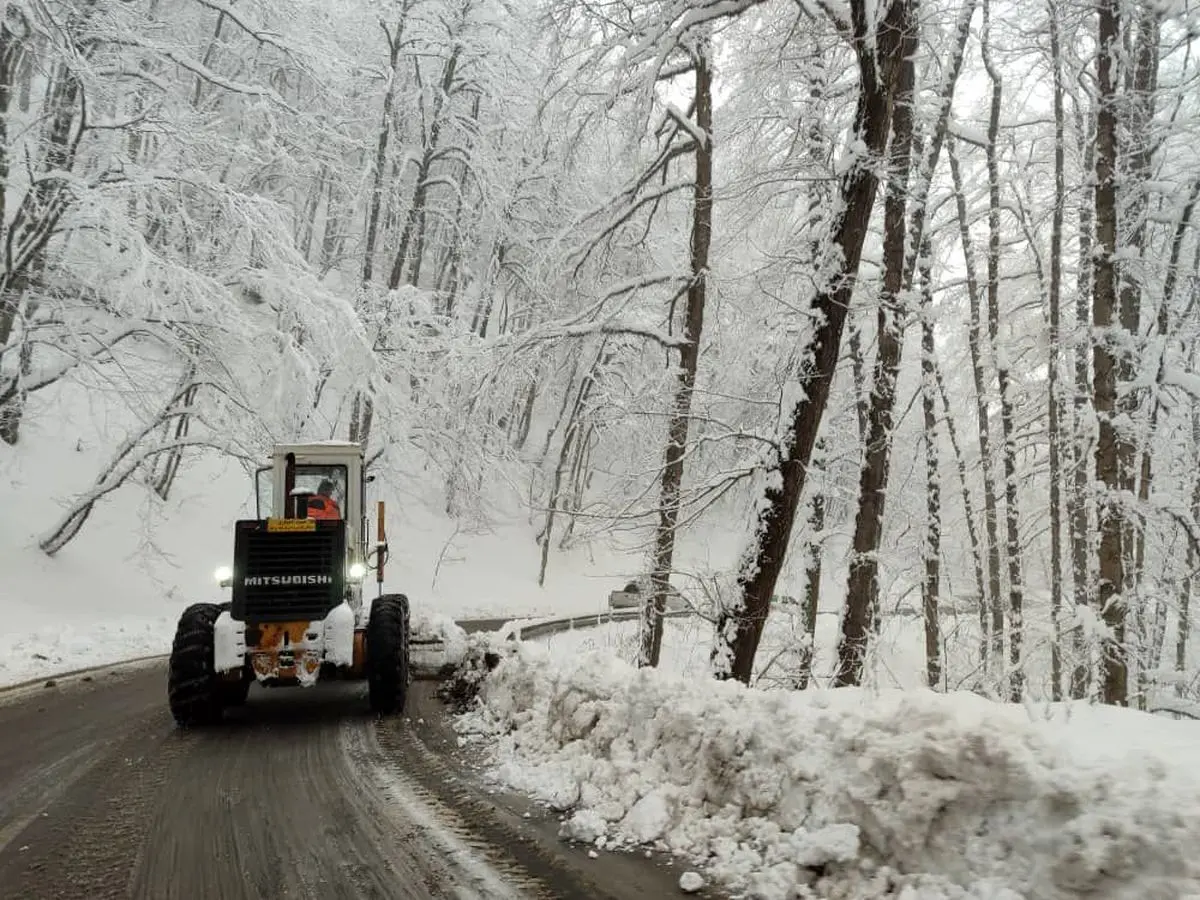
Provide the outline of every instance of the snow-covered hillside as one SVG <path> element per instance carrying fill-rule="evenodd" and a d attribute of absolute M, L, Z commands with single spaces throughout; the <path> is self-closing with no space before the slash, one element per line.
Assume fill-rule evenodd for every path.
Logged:
<path fill-rule="evenodd" d="M 1171 721 L 1128 710 L 1081 705 L 1025 707 L 995 703 L 970 694 L 921 691 L 766 691 L 631 667 L 604 650 L 581 654 L 525 644 L 485 682 L 482 706 L 458 722 L 465 739 L 484 746 L 493 777 L 540 799 L 561 813 L 563 836 L 610 850 L 646 845 L 676 853 L 724 886 L 761 900 L 902 898 L 906 900 L 1028 900 L 1182 898 L 1200 893 L 1200 768 L 1200 723 Z"/>

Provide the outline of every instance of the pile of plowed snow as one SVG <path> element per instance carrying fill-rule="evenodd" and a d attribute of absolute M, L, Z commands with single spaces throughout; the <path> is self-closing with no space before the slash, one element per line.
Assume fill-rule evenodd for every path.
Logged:
<path fill-rule="evenodd" d="M 489 745 L 490 770 L 497 780 L 541 799 L 563 814 L 562 835 L 607 849 L 649 845 L 684 856 L 723 886 L 756 898 L 974 898 L 990 900 L 1088 898 L 1152 900 L 1200 895 L 1200 756 L 1180 750 L 1200 750 L 1200 728 L 1127 711 L 1076 710 L 1071 722 L 1032 721 L 1028 711 L 966 694 L 941 695 L 930 692 L 758 691 L 733 683 L 703 682 L 637 669 L 601 653 L 554 660 L 543 648 L 524 644 L 485 680 L 478 707 L 457 720 L 463 738 Z M 1171 752 L 1121 749 L 1122 735 L 1178 726 Z"/>

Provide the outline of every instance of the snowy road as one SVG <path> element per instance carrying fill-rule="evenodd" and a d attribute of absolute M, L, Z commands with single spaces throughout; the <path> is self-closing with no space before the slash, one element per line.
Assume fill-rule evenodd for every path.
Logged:
<path fill-rule="evenodd" d="M 409 720 L 378 723 L 366 713 L 364 687 L 355 683 L 252 693 L 250 703 L 217 729 L 184 732 L 175 728 L 166 709 L 164 665 L 158 664 L 0 697 L 0 898 L 188 898 L 322 898 L 483 898 L 528 897 L 628 898 L 676 894 L 678 872 L 635 856 L 605 854 L 597 860 L 556 840 L 557 823 L 536 813 L 526 818 L 519 799 L 494 797 L 472 782 L 445 752 L 452 740 L 431 683 L 415 683 L 410 694 Z"/>

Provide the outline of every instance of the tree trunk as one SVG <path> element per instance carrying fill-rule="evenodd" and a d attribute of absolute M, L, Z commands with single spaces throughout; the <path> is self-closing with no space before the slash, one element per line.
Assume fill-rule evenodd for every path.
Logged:
<path fill-rule="evenodd" d="M 948 435 L 955 457 L 969 541 L 971 545 L 974 574 L 979 601 L 980 655 L 980 665 L 985 667 L 989 652 L 990 621 L 984 570 L 984 554 L 975 524 L 975 513 L 968 485 L 966 461 L 962 451 L 943 378 L 934 358 L 934 376 L 941 401 Z"/>
<path fill-rule="evenodd" d="M 911 192 L 908 184 L 915 139 L 913 110 L 915 73 L 912 59 L 917 39 L 915 32 L 907 36 L 893 117 L 889 184 L 885 202 L 884 285 L 877 328 L 879 346 L 870 401 L 864 418 L 860 396 L 860 432 L 864 433 L 865 462 L 860 483 L 860 505 L 855 527 L 854 546 L 839 655 L 838 684 L 844 673 L 849 683 L 858 684 L 869 635 L 878 629 L 878 559 L 890 463 L 891 433 L 895 412 L 895 383 L 898 375 L 907 308 L 897 298 L 909 294 L 918 265 L 918 249 L 925 246 L 924 234 L 928 191 L 945 141 L 954 92 L 963 58 L 975 0 L 966 0 L 958 20 L 957 42 L 937 98 L 938 114 L 934 132 L 916 170 Z M 905 216 L 910 194 L 912 214 L 905 235 Z M 866 632 L 859 633 L 865 614 Z"/>
<path fill-rule="evenodd" d="M 1088 697 L 1091 683 L 1091 643 L 1084 633 L 1081 619 L 1092 603 L 1095 584 L 1091 547 L 1092 533 L 1090 509 L 1092 461 L 1090 457 L 1095 439 L 1089 417 L 1090 387 L 1089 359 L 1091 307 L 1094 206 L 1083 193 L 1079 205 L 1079 257 L 1076 305 L 1076 338 L 1074 342 L 1074 382 L 1072 463 L 1074 475 L 1071 491 L 1071 538 L 1073 597 L 1076 624 L 1072 627 L 1072 653 L 1074 657 L 1071 674 L 1070 695 L 1074 700 Z M 1095 142 L 1090 128 L 1083 124 L 1080 128 L 1084 172 L 1094 168 Z"/>
<path fill-rule="evenodd" d="M 817 617 L 820 603 L 824 533 L 826 522 L 826 506 L 824 492 L 818 491 L 813 493 L 810 521 L 810 533 L 806 549 L 805 576 L 804 624 L 806 643 L 802 652 L 796 682 L 798 690 L 805 690 L 811 681 L 813 660 L 815 655 L 815 634 Z M 825 451 L 820 439 L 814 452 L 814 467 L 819 470 L 823 466 Z"/>
<path fill-rule="evenodd" d="M 39 541 L 39 548 L 52 557 L 78 535 L 99 500 L 123 485 L 138 468 L 163 453 L 170 451 L 189 439 L 172 440 L 153 448 L 142 448 L 142 442 L 161 426 L 190 411 L 183 398 L 196 386 L 190 383 L 173 393 L 157 416 L 121 445 L 95 480 L 92 487 L 76 498 L 55 526 L 45 533 Z"/>
<path fill-rule="evenodd" d="M 165 454 L 154 457 L 151 467 L 151 487 L 162 500 L 167 500 L 181 464 L 184 450 L 183 440 L 190 433 L 191 417 L 188 413 L 180 413 L 173 423 L 169 422 L 164 425 L 164 443 L 172 443 L 170 448 Z M 181 382 L 190 385 L 181 396 L 181 403 L 188 408 L 194 407 L 199 386 L 194 382 L 196 375 L 194 367 L 189 366 Z"/>
<path fill-rule="evenodd" d="M 7 198 L 10 170 L 8 122 L 17 67 L 26 35 L 19 35 L 12 27 L 18 24 L 28 27 L 23 14 L 17 7 L 8 7 L 0 21 L 0 246 L 3 246 L 6 238 L 7 214 Z M 0 295 L 0 349 L 7 345 L 16 309 L 9 306 L 9 296 Z"/>
<path fill-rule="evenodd" d="M 771 597 L 789 545 L 795 517 L 839 355 L 846 314 L 855 282 L 878 186 L 876 163 L 885 150 L 890 128 L 892 103 L 899 74 L 901 36 L 909 32 L 912 11 L 910 0 L 893 0 L 885 9 L 870 6 L 863 0 L 851 0 L 852 31 L 860 78 L 852 141 L 866 152 L 854 154 L 856 160 L 841 178 L 837 218 L 830 247 L 839 260 L 830 278 L 819 289 L 811 304 L 818 324 L 812 343 L 814 356 L 807 371 L 801 372 L 801 396 L 787 412 L 787 426 L 780 455 L 770 467 L 772 473 L 759 514 L 756 542 L 745 554 L 738 578 L 741 606 L 721 612 L 713 652 L 715 673 L 748 683 Z M 878 27 L 868 23 L 870 18 L 878 19 Z"/>
<path fill-rule="evenodd" d="M 661 481 L 658 525 L 656 529 L 652 574 L 652 591 L 643 603 L 640 630 L 639 666 L 657 666 L 660 658 L 664 615 L 673 564 L 685 455 L 687 449 L 692 402 L 703 330 L 712 225 L 712 166 L 713 160 L 711 47 L 705 39 L 694 53 L 695 95 L 695 133 L 704 137 L 696 141 L 694 201 L 691 240 L 691 280 L 688 286 L 686 312 L 675 394 L 668 430 Z"/>
<path fill-rule="evenodd" d="M 953 180 L 960 234 L 967 277 L 967 286 L 970 309 L 968 344 L 972 365 L 984 492 L 984 516 L 987 557 L 988 593 L 985 603 L 990 612 L 988 631 L 991 640 L 989 652 L 983 662 L 985 671 L 995 670 L 997 675 L 1003 671 L 1004 619 L 1001 601 L 1001 566 L 998 529 L 998 515 L 985 368 L 982 347 L 982 333 L 983 327 L 980 292 L 962 178 L 953 142 L 948 143 L 948 156 Z"/>
<path fill-rule="evenodd" d="M 458 293 L 463 281 L 463 246 L 467 229 L 464 219 L 474 217 L 475 209 L 468 210 L 466 205 L 467 189 L 471 167 L 463 161 L 458 182 L 452 233 L 441 271 L 436 279 L 434 288 L 440 302 L 442 314 L 448 317 L 452 316 L 457 305 Z M 478 125 L 483 94 L 476 94 L 472 103 L 471 120 L 474 125 Z"/>
<path fill-rule="evenodd" d="M 922 382 L 921 393 L 926 474 L 926 526 L 923 552 L 924 564 L 924 578 L 922 582 L 922 607 L 924 624 L 927 685 L 935 690 L 941 682 L 942 671 L 939 599 L 940 591 L 941 495 L 940 469 L 937 436 L 935 354 L 934 324 L 931 311 L 932 301 L 931 274 L 927 265 L 931 250 L 927 238 L 922 245 L 920 269 L 922 351 Z"/>
<path fill-rule="evenodd" d="M 393 33 L 389 33 L 386 26 L 382 26 L 389 47 L 389 72 L 388 87 L 385 93 L 372 172 L 372 186 L 368 207 L 365 239 L 360 280 L 362 290 L 359 303 L 365 302 L 367 290 L 373 278 L 375 249 L 377 243 L 382 205 L 383 183 L 392 126 L 396 87 L 399 77 L 399 64 L 401 41 L 407 15 L 413 0 L 404 0 L 400 16 Z M 370 385 L 356 391 L 352 402 L 350 420 L 348 427 L 348 441 L 360 443 L 365 449 L 369 439 L 373 419 L 374 405 Z M 324 244 L 328 244 L 328 233 Z"/>
<path fill-rule="evenodd" d="M 1197 551 L 1195 541 L 1187 540 L 1186 575 L 1182 582 L 1178 618 L 1175 652 L 1175 671 L 1181 674 L 1187 671 L 1187 652 L 1190 633 L 1192 596 L 1197 580 L 1197 572 L 1200 568 L 1200 555 Z M 1191 416 L 1192 454 L 1200 454 L 1200 402 L 1193 398 Z M 1200 474 L 1193 478 L 1191 501 L 1191 511 L 1193 522 L 1200 522 Z M 1181 678 L 1177 683 L 1177 690 L 1182 693 L 1183 683 Z"/>
<path fill-rule="evenodd" d="M 545 466 L 548 461 L 550 449 L 554 436 L 563 425 L 570 407 L 575 379 L 579 371 L 580 358 L 578 353 L 572 353 L 571 358 L 571 371 L 569 376 L 563 383 L 566 388 L 563 393 L 563 399 L 553 426 L 547 430 L 541 449 L 537 457 L 539 466 Z M 559 379 L 551 378 L 552 383 Z"/>
<path fill-rule="evenodd" d="M 426 206 L 431 170 L 439 147 L 444 108 L 452 92 L 461 44 L 455 43 L 452 51 L 444 66 L 438 92 L 434 99 L 429 128 L 414 182 L 413 195 L 394 259 L 388 281 L 389 289 L 395 290 L 404 281 L 415 287 L 419 281 L 425 237 Z M 415 239 L 416 245 L 408 278 L 404 278 L 405 269 L 409 266 L 409 246 Z"/>
<path fill-rule="evenodd" d="M 514 449 L 519 452 L 523 449 L 527 442 L 531 429 L 539 379 L 539 374 L 535 372 L 526 388 L 524 399 L 520 407 L 520 414 L 517 419 L 516 432 L 513 442 Z"/>
<path fill-rule="evenodd" d="M 878 555 L 882 537 L 896 399 L 896 388 L 908 311 L 903 300 L 907 197 L 913 142 L 913 113 L 916 34 L 910 28 L 901 39 L 900 52 L 902 62 L 894 101 L 884 218 L 884 276 L 877 314 L 877 352 L 867 418 L 867 435 L 863 464 L 860 471 L 859 502 L 855 523 L 844 613 L 842 619 L 834 686 L 861 685 L 870 638 L 878 631 L 879 611 Z"/>
<path fill-rule="evenodd" d="M 1063 506 L 1061 493 L 1062 463 L 1061 404 L 1059 367 L 1062 237 L 1066 199 L 1065 180 L 1065 149 L 1064 92 L 1057 6 L 1052 0 L 1048 3 L 1050 48 L 1054 83 L 1054 200 L 1052 213 L 1048 299 L 1048 342 L 1049 346 L 1048 387 L 1049 492 L 1052 642 L 1051 649 L 1051 699 L 1056 702 L 1063 700 L 1062 627 L 1063 589 L 1062 539 Z"/>
<path fill-rule="evenodd" d="M 392 128 L 396 90 L 399 79 L 399 57 L 407 15 L 414 0 L 404 0 L 394 33 L 389 33 L 386 27 L 382 25 L 389 50 L 389 68 L 388 85 L 384 97 L 372 174 L 372 183 L 367 215 L 365 241 L 360 283 L 365 287 L 373 280 L 375 250 L 377 245 L 382 204 L 383 184 L 387 163 L 387 156 Z"/>
<path fill-rule="evenodd" d="M 1169 331 L 1168 311 L 1175 297 L 1182 249 L 1197 203 L 1200 199 L 1200 179 L 1193 184 L 1173 237 L 1170 257 L 1161 300 L 1159 331 L 1165 334 Z M 1196 581 L 1196 573 L 1200 567 L 1200 556 L 1197 552 L 1196 543 L 1188 537 L 1186 544 L 1185 576 L 1181 579 L 1180 587 L 1175 655 L 1175 671 L 1182 674 L 1186 669 L 1188 640 L 1190 629 L 1190 613 L 1191 597 Z M 1194 457 L 1200 455 L 1200 401 L 1193 397 L 1190 416 L 1192 451 Z M 1193 478 L 1191 500 L 1192 522 L 1200 522 L 1200 476 Z M 1192 368 L 1196 369 L 1196 356 L 1193 351 Z M 1177 691 L 1182 691 L 1182 684 L 1177 681 Z M 1196 253 L 1200 259 L 1200 245 Z"/>
<path fill-rule="evenodd" d="M 1099 423 L 1099 437 L 1095 453 L 1095 476 L 1105 489 L 1099 505 L 1100 525 L 1098 607 L 1107 629 L 1101 663 L 1102 700 L 1109 704 L 1125 705 L 1128 699 L 1127 664 L 1125 657 L 1126 608 L 1122 592 L 1125 582 L 1125 516 L 1121 501 L 1123 485 L 1122 461 L 1126 454 L 1125 442 L 1116 429 L 1118 387 L 1120 380 L 1121 329 L 1119 321 L 1113 321 L 1119 311 L 1115 263 L 1118 235 L 1117 193 L 1115 171 L 1118 140 L 1116 66 L 1120 45 L 1118 0 L 1099 0 L 1097 71 L 1098 97 L 1095 167 L 1095 192 L 1096 250 L 1093 256 L 1093 325 L 1096 335 L 1093 347 L 1093 390 L 1096 413 Z"/>
<path fill-rule="evenodd" d="M 319 214 L 324 197 L 329 193 L 332 176 L 331 170 L 327 164 L 322 164 L 318 171 L 314 188 L 304 202 L 303 212 L 297 225 L 296 244 L 305 261 L 312 263 L 312 252 Z"/>
<path fill-rule="evenodd" d="M 852 366 L 852 371 L 855 390 L 855 407 L 860 443 L 864 449 L 868 444 L 869 420 L 869 399 L 870 389 L 867 380 L 865 357 L 862 345 L 861 328 L 851 325 L 848 341 L 848 348 Z"/>
<path fill-rule="evenodd" d="M 581 439 L 576 441 L 575 456 L 570 475 L 569 489 L 564 510 L 568 512 L 568 522 L 559 541 L 559 550 L 566 550 L 571 544 L 571 540 L 578 517 L 577 513 L 582 510 L 584 496 L 592 475 L 591 456 L 594 449 L 596 428 L 595 422 L 589 422 Z"/>
<path fill-rule="evenodd" d="M 348 441 L 361 444 L 365 448 L 368 444 L 373 424 L 374 406 L 372 391 L 369 386 L 367 390 L 358 392 L 354 398 L 348 430 Z"/>
<path fill-rule="evenodd" d="M 57 230 L 62 217 L 74 199 L 68 178 L 40 178 L 26 190 L 4 235 L 4 265 L 0 280 L 0 349 L 8 344 L 26 292 L 45 266 L 47 245 Z M 75 71 L 65 62 L 58 65 L 46 91 L 47 124 L 41 146 L 41 157 L 38 174 L 73 171 L 83 130 L 80 120 L 83 88 Z M 19 365 L 15 372 L 0 377 L 0 439 L 9 444 L 17 443 L 25 409 L 26 390 L 23 385 L 24 365 Z M 7 190 L 8 160 L 5 154 L 0 194 Z M 33 316 L 28 311 L 24 317 L 26 329 Z M 7 76 L 11 93 L 11 71 Z M 14 52 L 1 47 L 0 52 Z M 30 352 L 22 346 L 21 354 Z M 7 120 L 6 111 L 0 119 Z"/>
<path fill-rule="evenodd" d="M 1013 432 L 1014 428 L 1008 353 L 999 346 L 999 298 L 1001 234 L 1000 219 L 1001 205 L 998 148 L 1002 89 L 1001 74 L 992 61 L 990 42 L 990 2 L 985 0 L 982 54 L 992 85 L 991 104 L 986 151 L 989 187 L 987 316 L 989 337 L 996 369 L 1001 412 L 1002 453 L 1005 487 L 1006 551 L 1009 584 L 1008 623 L 1009 654 L 1008 693 L 1012 702 L 1019 702 L 1023 692 L 1022 649 L 1023 625 L 1023 572 L 1019 525 L 1018 490 Z"/>
<path fill-rule="evenodd" d="M 1139 9 L 1130 97 L 1121 105 L 1128 119 L 1124 129 L 1129 136 L 1120 187 L 1128 199 L 1118 217 L 1129 222 L 1118 239 L 1123 259 L 1118 270 L 1121 331 L 1140 344 L 1143 268 L 1146 248 L 1148 203 L 1146 183 L 1152 176 L 1152 133 L 1158 72 L 1159 12 L 1146 4 Z M 1125 609 L 1135 616 L 1137 653 L 1132 655 L 1126 647 L 1126 663 L 1131 655 L 1136 666 L 1137 702 L 1144 709 L 1145 668 L 1152 664 L 1143 657 L 1147 647 L 1146 612 L 1141 586 L 1145 548 L 1145 529 L 1138 513 L 1124 518 L 1126 564 L 1123 597 Z M 1140 462 L 1137 437 L 1131 432 L 1122 444 L 1121 472 L 1124 492 L 1135 493 L 1142 507 L 1149 501 L 1153 470 L 1150 449 L 1158 409 L 1143 410 L 1145 389 L 1124 391 L 1118 405 L 1128 422 L 1149 419 L 1142 431 Z M 1119 379 L 1128 382 L 1135 377 L 1133 358 L 1140 356 L 1140 347 L 1126 349 L 1120 356 Z M 1159 310 L 1167 312 L 1165 296 Z"/>
<path fill-rule="evenodd" d="M 539 587 L 543 587 L 548 564 L 550 544 L 553 538 L 553 527 L 562 491 L 562 486 L 568 462 L 578 434 L 582 426 L 582 418 L 599 370 L 606 365 L 612 355 L 606 351 L 607 344 L 602 344 L 586 375 L 582 379 L 571 408 L 553 477 L 544 526 L 536 537 L 541 549 L 538 582 Z"/>

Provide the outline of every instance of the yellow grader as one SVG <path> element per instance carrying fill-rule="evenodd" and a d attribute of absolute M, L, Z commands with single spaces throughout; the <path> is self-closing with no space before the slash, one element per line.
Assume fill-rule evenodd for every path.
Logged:
<path fill-rule="evenodd" d="M 410 675 L 410 612 L 405 594 L 382 594 L 387 547 L 383 502 L 377 503 L 374 542 L 366 509 L 366 485 L 362 446 L 356 443 L 324 442 L 275 447 L 270 464 L 256 472 L 257 518 L 236 522 L 233 563 L 215 573 L 220 586 L 231 590 L 229 603 L 195 603 L 181 613 L 169 661 L 168 700 L 174 719 L 183 728 L 219 722 L 226 708 L 245 703 L 250 686 L 310 686 L 326 678 L 366 678 L 370 708 L 380 716 L 403 712 Z M 364 599 L 364 582 L 373 570 L 379 591 L 375 599 Z"/>

